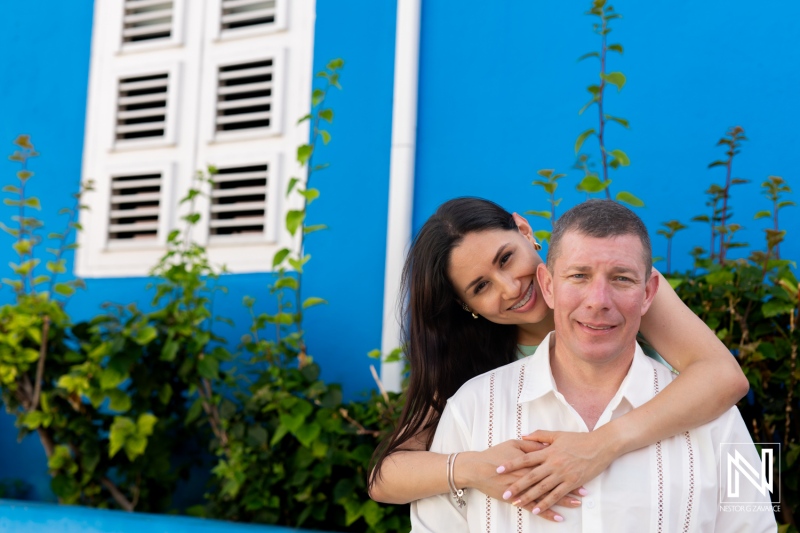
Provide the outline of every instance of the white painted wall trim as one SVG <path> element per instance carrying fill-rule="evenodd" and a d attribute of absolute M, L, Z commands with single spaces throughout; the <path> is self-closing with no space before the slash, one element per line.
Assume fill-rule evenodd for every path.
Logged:
<path fill-rule="evenodd" d="M 402 296 L 400 292 L 401 273 L 411 237 L 413 206 L 417 113 L 419 58 L 420 13 L 421 0 L 397 0 L 397 10 L 391 155 L 385 269 L 381 350 L 385 356 L 400 344 Z M 381 381 L 388 390 L 399 391 L 401 386 L 403 363 L 389 363 L 383 362 L 381 366 Z"/>

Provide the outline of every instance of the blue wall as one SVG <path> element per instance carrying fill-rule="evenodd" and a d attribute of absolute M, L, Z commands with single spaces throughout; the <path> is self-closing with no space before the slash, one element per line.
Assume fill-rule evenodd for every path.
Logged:
<path fill-rule="evenodd" d="M 638 211 L 653 235 L 663 220 L 678 219 L 687 224 L 691 217 L 705 212 L 703 191 L 712 183 L 724 183 L 723 169 L 706 170 L 709 163 L 725 156 L 716 143 L 729 127 L 742 124 L 749 138 L 734 163 L 734 175 L 755 182 L 733 189 L 734 219 L 748 228 L 743 240 L 761 248 L 766 220 L 751 220 L 756 211 L 770 208 L 758 185 L 770 174 L 783 176 L 794 188 L 794 200 L 800 202 L 800 181 L 794 159 L 800 144 L 793 130 L 800 120 L 796 97 L 800 85 L 799 4 L 787 2 L 753 4 L 744 1 L 672 2 L 668 5 L 622 0 L 612 3 L 625 18 L 614 21 L 609 43 L 623 43 L 625 55 L 610 55 L 609 70 L 624 71 L 629 81 L 620 94 L 610 89 L 605 112 L 630 119 L 630 131 L 612 124 L 607 135 L 609 147 L 625 149 L 632 161 L 631 166 L 612 173 L 612 191 L 629 190 L 644 200 L 647 207 Z M 563 197 L 562 210 L 582 199 L 574 190 L 580 172 L 572 170 L 575 138 L 583 131 L 596 125 L 596 107 L 579 117 L 577 112 L 590 97 L 585 87 L 597 81 L 597 60 L 575 61 L 585 53 L 597 49 L 600 40 L 592 32 L 593 17 L 583 15 L 591 2 L 522 1 L 491 4 L 450 0 L 423 2 L 417 174 L 414 224 L 417 229 L 442 201 L 461 194 L 492 198 L 512 211 L 543 210 L 549 207 L 540 189 L 530 185 L 538 169 L 553 168 L 571 175 L 560 182 L 558 193 Z M 708 226 L 693 223 L 675 238 L 673 268 L 690 268 L 689 250 L 696 245 L 708 246 Z M 800 207 L 783 211 L 783 227 L 790 231 L 781 255 L 800 260 Z M 654 236 L 654 255 L 666 255 L 666 239 Z M 534 227 L 549 229 L 547 220 L 534 218 Z M 599 160 L 593 139 L 585 145 L 594 149 L 593 160 Z"/>

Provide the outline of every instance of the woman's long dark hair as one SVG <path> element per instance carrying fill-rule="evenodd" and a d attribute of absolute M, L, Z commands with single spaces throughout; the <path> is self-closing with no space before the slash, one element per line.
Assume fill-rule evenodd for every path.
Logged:
<path fill-rule="evenodd" d="M 407 257 L 402 276 L 402 294 L 409 295 L 404 308 L 403 341 L 410 368 L 410 377 L 403 410 L 398 425 L 393 432 L 373 453 L 374 466 L 369 481 L 370 489 L 380 474 L 384 460 L 420 431 L 436 428 L 447 400 L 469 379 L 515 360 L 517 356 L 517 326 L 492 323 L 482 317 L 475 319 L 463 309 L 447 273 L 452 252 L 467 234 L 489 230 L 518 230 L 511 214 L 495 203 L 484 199 L 464 197 L 447 201 L 427 220 L 417 235 Z M 430 447 L 433 434 L 432 430 L 425 446 Z"/>

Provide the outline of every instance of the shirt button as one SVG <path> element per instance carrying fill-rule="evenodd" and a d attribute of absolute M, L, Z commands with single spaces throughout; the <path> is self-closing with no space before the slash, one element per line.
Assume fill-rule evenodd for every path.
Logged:
<path fill-rule="evenodd" d="M 584 500 L 584 506 L 587 508 L 591 509 L 595 507 L 595 502 L 593 499 L 589 498 Z"/>

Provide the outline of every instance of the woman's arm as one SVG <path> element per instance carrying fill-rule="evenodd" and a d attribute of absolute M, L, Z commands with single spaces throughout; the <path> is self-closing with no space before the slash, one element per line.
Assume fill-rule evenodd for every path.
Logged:
<path fill-rule="evenodd" d="M 388 456 L 381 469 L 381 476 L 375 480 L 370 493 L 372 499 L 381 503 L 404 504 L 419 499 L 449 492 L 446 471 L 447 454 L 441 454 L 423 450 L 426 438 L 417 436 L 402 447 L 405 448 Z M 537 442 L 509 440 L 481 452 L 460 452 L 454 467 L 454 479 L 456 486 L 470 488 L 499 499 L 510 484 L 526 473 L 528 469 L 523 469 L 507 474 L 498 474 L 496 470 L 499 464 L 529 452 L 542 449 L 543 445 Z M 579 505 L 579 499 L 575 496 L 565 496 L 554 504 L 574 508 Z M 561 516 L 549 509 L 542 514 L 543 518 L 553 521 L 560 521 Z"/>
<path fill-rule="evenodd" d="M 589 433 L 575 433 L 538 431 L 524 438 L 550 444 L 547 448 L 504 464 L 501 468 L 508 472 L 523 467 L 534 468 L 531 472 L 510 486 L 511 498 L 519 498 L 523 504 L 537 500 L 540 509 L 546 509 L 570 491 L 594 478 L 619 456 L 711 421 L 726 411 L 748 392 L 749 385 L 737 361 L 711 330 L 683 303 L 666 280 L 654 270 L 654 274 L 661 277 L 657 294 L 640 327 L 644 336 L 667 362 L 681 373 L 675 380 L 649 402 Z"/>

